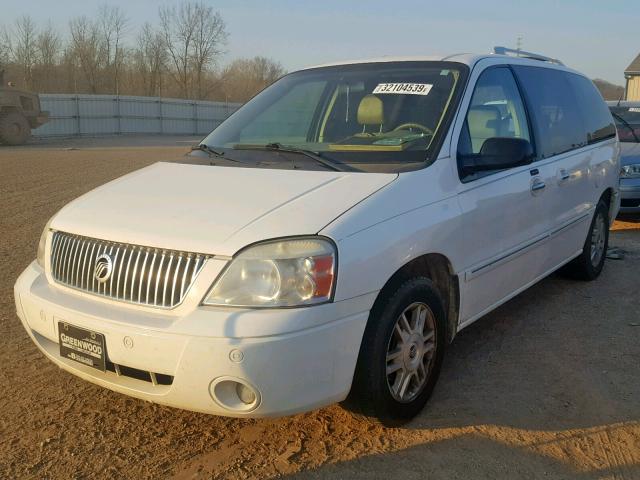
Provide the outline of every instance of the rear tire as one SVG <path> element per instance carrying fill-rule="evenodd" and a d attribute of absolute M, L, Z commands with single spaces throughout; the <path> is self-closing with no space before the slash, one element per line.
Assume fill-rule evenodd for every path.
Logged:
<path fill-rule="evenodd" d="M 362 342 L 349 403 L 367 416 L 377 417 L 383 424 L 392 425 L 407 421 L 417 415 L 423 408 L 430 396 L 438 378 L 446 344 L 446 324 L 443 303 L 432 281 L 425 277 L 418 277 L 406 281 L 393 290 L 383 295 L 372 309 Z"/>
<path fill-rule="evenodd" d="M 563 268 L 562 273 L 571 278 L 587 281 L 595 280 L 600 274 L 604 266 L 608 246 L 609 232 L 609 209 L 607 204 L 601 199 L 597 206 L 584 244 L 582 253 Z"/>
<path fill-rule="evenodd" d="M 19 145 L 23 144 L 27 141 L 31 134 L 30 126 L 26 118 L 21 114 L 17 112 L 11 112 L 0 116 L 0 142 L 9 145 Z"/>

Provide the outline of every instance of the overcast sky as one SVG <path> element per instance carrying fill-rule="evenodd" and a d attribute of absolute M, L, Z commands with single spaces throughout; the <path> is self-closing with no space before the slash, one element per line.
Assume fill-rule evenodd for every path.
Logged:
<path fill-rule="evenodd" d="M 523 48 L 559 58 L 568 65 L 594 78 L 602 78 L 622 85 L 624 69 L 640 51 L 640 0 L 533 0 L 442 0 L 438 1 L 416 0 L 359 1 L 337 0 L 205 0 L 221 13 L 227 24 L 229 39 L 223 63 L 237 57 L 268 56 L 281 62 L 288 70 L 329 61 L 386 55 L 445 54 L 460 52 L 488 52 L 495 44 L 515 47 L 517 36 L 523 36 Z M 0 0 L 0 24 L 10 25 L 17 16 L 29 13 L 40 25 L 50 21 L 66 33 L 69 19 L 74 16 L 95 15 L 101 2 L 121 6 L 129 18 L 129 36 L 132 43 L 140 26 L 146 21 L 157 24 L 157 8 L 164 2 L 151 0 L 112 0 L 105 2 L 82 0 Z"/>

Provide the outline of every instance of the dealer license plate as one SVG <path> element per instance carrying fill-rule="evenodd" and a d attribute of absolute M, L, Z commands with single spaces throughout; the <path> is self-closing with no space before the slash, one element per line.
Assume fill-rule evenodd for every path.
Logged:
<path fill-rule="evenodd" d="M 106 371 L 106 349 L 105 338 L 103 334 L 88 330 L 60 321 L 58 323 L 60 354 L 63 357 L 97 369 L 102 371 Z"/>

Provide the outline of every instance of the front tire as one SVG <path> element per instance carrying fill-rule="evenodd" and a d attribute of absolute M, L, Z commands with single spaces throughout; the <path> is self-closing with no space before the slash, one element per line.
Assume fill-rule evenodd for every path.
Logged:
<path fill-rule="evenodd" d="M 406 281 L 380 298 L 372 310 L 363 338 L 350 397 L 364 414 L 376 417 L 384 423 L 395 423 L 409 420 L 421 411 L 432 393 L 439 374 L 446 344 L 446 325 L 443 303 L 432 281 L 423 276 Z"/>
<path fill-rule="evenodd" d="M 602 271 L 604 266 L 608 246 L 609 234 L 609 212 L 608 205 L 601 199 L 596 208 L 592 222 L 585 241 L 581 255 L 573 260 L 563 269 L 563 273 L 572 278 L 586 281 L 590 281 L 596 279 Z"/>

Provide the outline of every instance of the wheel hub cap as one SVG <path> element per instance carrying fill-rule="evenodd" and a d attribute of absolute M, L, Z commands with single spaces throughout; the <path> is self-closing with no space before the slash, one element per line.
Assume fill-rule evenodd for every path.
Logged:
<path fill-rule="evenodd" d="M 412 401 L 421 393 L 427 383 L 432 366 L 435 348 L 435 318 L 427 305 L 423 303 L 413 303 L 403 311 L 397 320 L 388 345 L 386 364 L 387 382 L 391 395 L 398 401 L 405 403 Z"/>
<path fill-rule="evenodd" d="M 602 214 L 597 214 L 594 225 L 591 237 L 591 245 L 590 256 L 591 262 L 594 267 L 598 266 L 604 254 L 606 239 L 606 223 Z"/>

